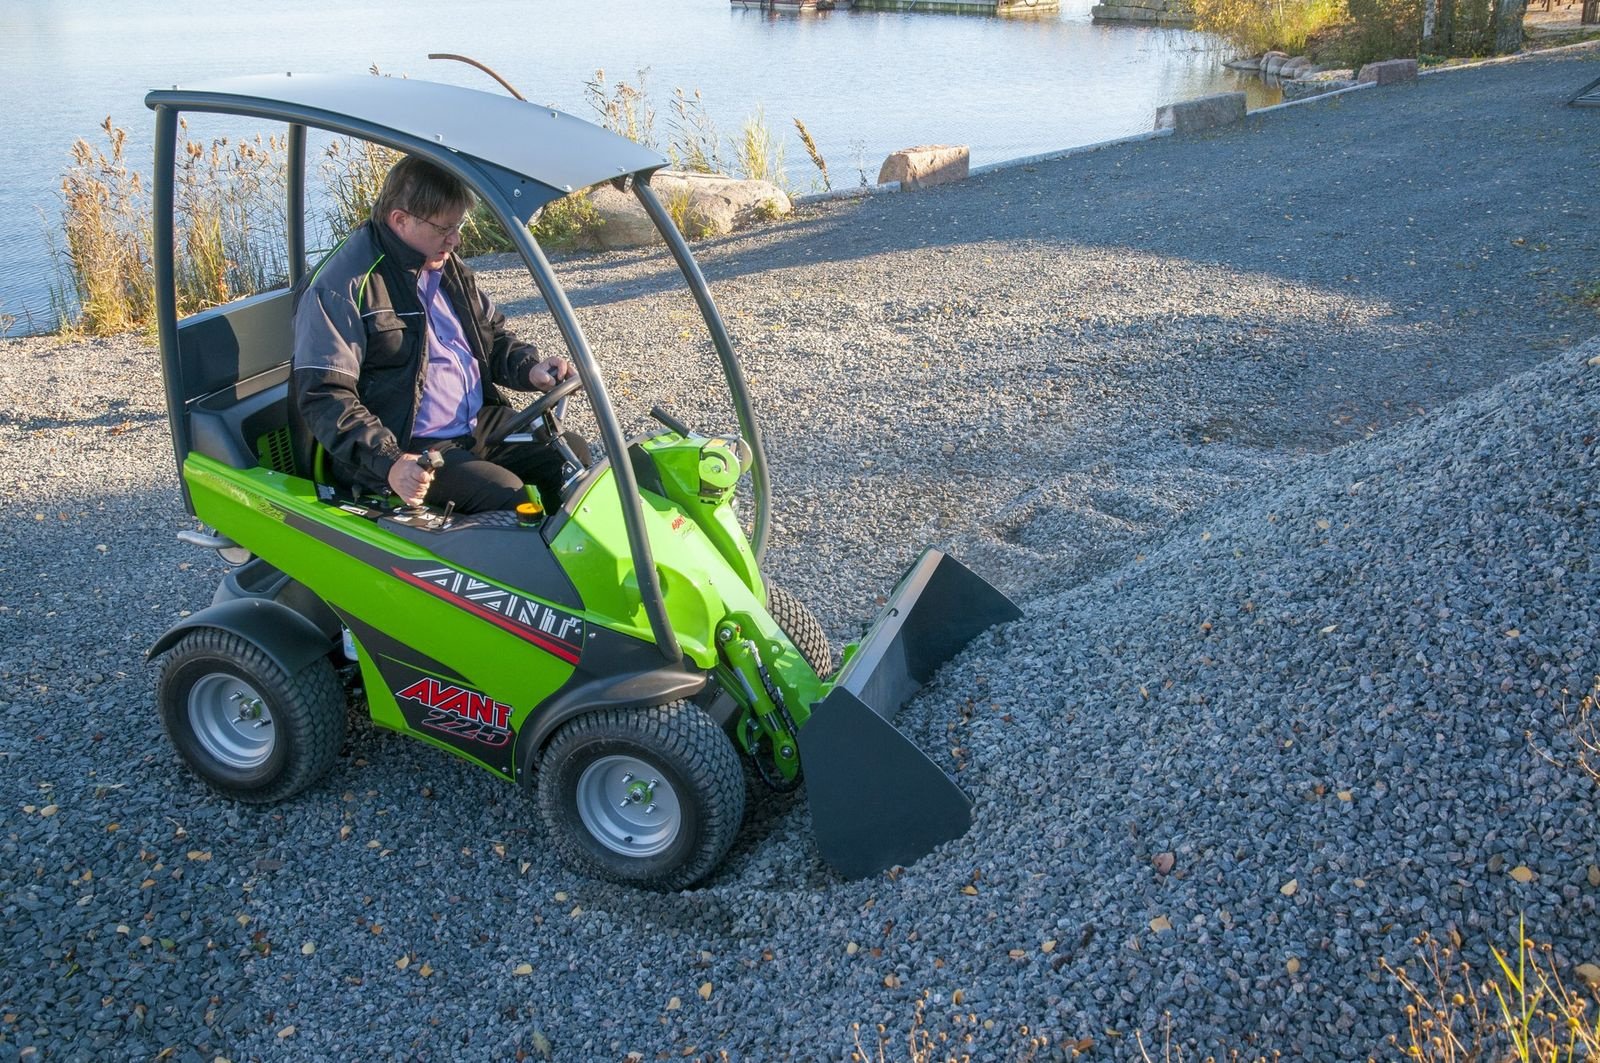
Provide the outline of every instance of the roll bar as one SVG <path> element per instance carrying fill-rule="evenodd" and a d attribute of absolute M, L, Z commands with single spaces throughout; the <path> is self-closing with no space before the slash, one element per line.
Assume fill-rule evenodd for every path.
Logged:
<path fill-rule="evenodd" d="M 661 654 L 670 664 L 680 662 L 683 654 L 666 613 L 626 440 L 601 373 L 563 288 L 526 224 L 534 210 L 561 192 L 500 166 L 406 132 L 305 104 L 259 96 L 226 96 L 207 91 L 191 94 L 154 91 L 146 101 L 156 112 L 152 203 L 157 322 L 172 437 L 179 468 L 190 447 L 186 413 L 189 402 L 178 338 L 174 228 L 174 172 L 179 113 L 190 109 L 288 122 L 287 254 L 291 283 L 299 282 L 306 270 L 306 135 L 308 126 L 359 137 L 424 158 L 459 177 L 475 190 L 509 235 L 551 313 L 584 384 L 614 475 L 643 609 Z M 733 344 L 704 277 L 676 225 L 649 186 L 649 177 L 665 159 L 616 179 L 629 182 L 688 283 L 711 336 L 742 433 L 751 449 L 753 490 L 756 508 L 753 548 L 758 560 L 764 555 L 770 528 L 770 484 L 764 445 Z"/>

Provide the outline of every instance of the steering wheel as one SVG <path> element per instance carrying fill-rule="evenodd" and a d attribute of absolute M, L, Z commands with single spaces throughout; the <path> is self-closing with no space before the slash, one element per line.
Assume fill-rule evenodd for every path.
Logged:
<path fill-rule="evenodd" d="M 501 433 L 500 438 L 505 439 L 531 429 L 536 421 L 544 420 L 536 435 L 543 441 L 551 441 L 561 438 L 560 425 L 555 414 L 555 408 L 558 403 L 583 387 L 582 381 L 575 372 L 554 387 L 537 398 L 507 423 Z"/>

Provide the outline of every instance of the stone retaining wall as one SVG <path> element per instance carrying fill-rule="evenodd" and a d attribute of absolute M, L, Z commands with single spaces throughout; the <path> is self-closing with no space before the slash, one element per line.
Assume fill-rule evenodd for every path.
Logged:
<path fill-rule="evenodd" d="M 1091 8 L 1091 16 L 1095 22 L 1129 22 L 1178 26 L 1193 26 L 1194 15 L 1186 0 L 1111 0 L 1111 2 L 1098 4 Z"/>

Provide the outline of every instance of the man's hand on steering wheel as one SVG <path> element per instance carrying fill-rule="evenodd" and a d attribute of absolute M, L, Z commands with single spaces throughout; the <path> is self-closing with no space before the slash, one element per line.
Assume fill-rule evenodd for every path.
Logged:
<path fill-rule="evenodd" d="M 559 402 L 583 387 L 581 379 L 571 365 L 558 356 L 551 356 L 539 364 L 542 368 L 536 367 L 530 374 L 530 380 L 536 383 L 541 377 L 548 378 L 553 371 L 561 374 L 558 379 L 552 380 L 544 392 L 513 418 L 501 429 L 500 438 L 505 438 L 533 430 L 536 437 L 553 440 L 562 433 L 555 412 Z"/>
<path fill-rule="evenodd" d="M 575 368 L 560 355 L 552 355 L 543 359 L 530 370 L 529 382 L 532 387 L 541 391 L 548 392 L 560 382 L 575 374 Z"/>

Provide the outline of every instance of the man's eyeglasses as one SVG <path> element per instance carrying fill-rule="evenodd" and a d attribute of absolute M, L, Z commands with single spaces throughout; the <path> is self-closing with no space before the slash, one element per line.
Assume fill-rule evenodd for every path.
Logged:
<path fill-rule="evenodd" d="M 447 238 L 459 234 L 466 220 L 465 215 L 453 225 L 449 226 L 441 225 L 430 220 L 408 212 L 403 212 L 415 220 L 424 224 L 437 233 L 440 238 Z"/>

